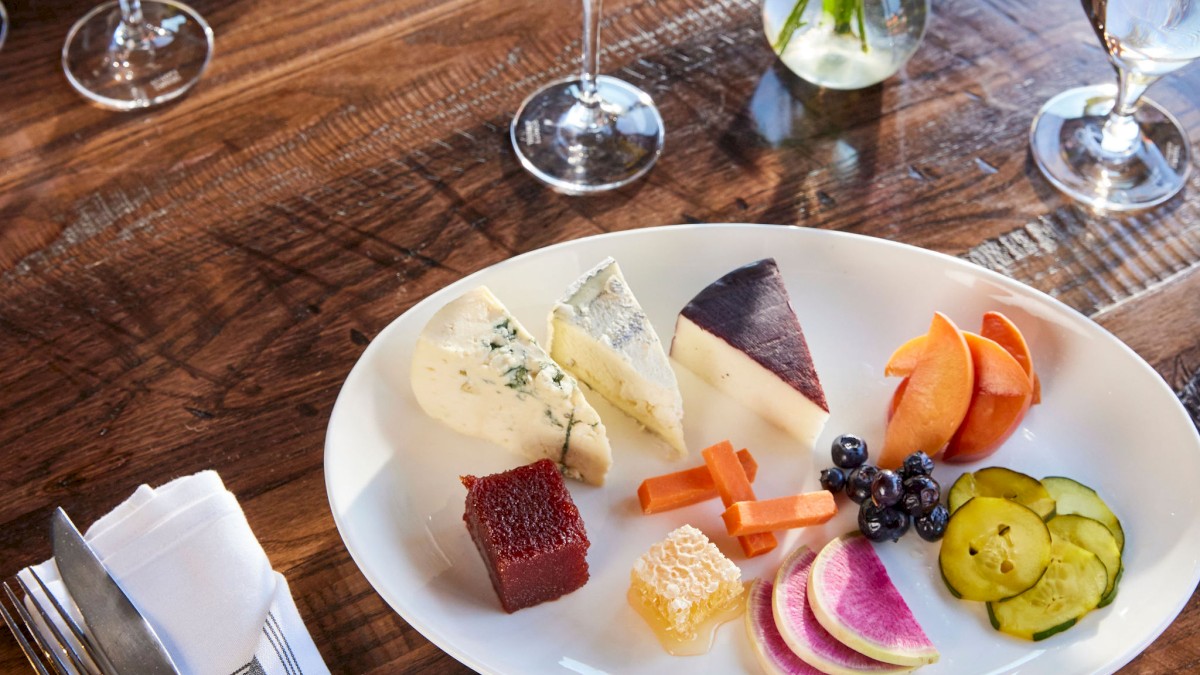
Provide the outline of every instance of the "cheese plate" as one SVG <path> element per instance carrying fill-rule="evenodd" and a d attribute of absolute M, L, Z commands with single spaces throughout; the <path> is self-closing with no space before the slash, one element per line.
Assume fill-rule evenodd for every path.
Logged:
<path fill-rule="evenodd" d="M 875 546 L 891 576 L 942 657 L 922 673 L 1112 672 L 1133 658 L 1166 628 L 1186 603 L 1200 578 L 1200 436 L 1171 390 L 1154 370 L 1112 334 L 1045 294 L 965 261 L 885 240 L 811 229 L 733 224 L 660 227 L 575 240 L 512 258 L 451 284 L 409 309 L 375 337 L 345 380 L 328 424 L 324 459 L 327 495 L 339 531 L 357 566 L 389 605 L 428 639 L 466 665 L 481 673 L 703 673 L 760 672 L 741 622 L 720 628 L 709 654 L 670 657 L 625 598 L 633 560 L 684 522 L 703 530 L 742 570 L 745 581 L 773 574 L 786 555 L 802 543 L 814 548 L 855 527 L 856 507 L 840 496 L 841 513 L 824 526 L 783 533 L 776 551 L 747 561 L 733 538 L 725 536 L 718 503 L 705 503 L 647 516 L 640 512 L 635 490 L 643 478 L 700 464 L 700 449 L 724 439 L 752 450 L 761 468 L 754 488 L 762 498 L 818 489 L 818 472 L 830 463 L 829 444 L 839 433 L 854 433 L 881 444 L 888 400 L 896 383 L 882 374 L 893 348 L 925 330 L 934 311 L 942 311 L 970 331 L 987 310 L 1001 310 L 1022 327 L 1043 383 L 1042 399 L 1000 450 L 983 462 L 955 465 L 939 462 L 934 475 L 946 489 L 963 472 L 997 464 L 1036 476 L 1065 475 L 1096 488 L 1120 518 L 1128 538 L 1120 590 L 1112 605 L 1094 612 L 1069 631 L 1034 644 L 993 631 L 982 605 L 953 599 L 938 577 L 938 547 L 913 536 Z M 672 449 L 594 393 L 587 396 L 607 426 L 614 462 L 603 487 L 567 481 L 591 539 L 589 583 L 561 599 L 509 614 L 502 610 L 462 520 L 465 494 L 458 476 L 492 474 L 529 461 L 487 442 L 457 433 L 421 412 L 410 388 L 410 367 L 417 336 L 438 308 L 484 283 L 540 341 L 545 339 L 548 313 L 573 280 L 612 255 L 665 345 L 670 342 L 678 312 L 701 288 L 738 266 L 769 256 L 777 260 L 828 399 L 831 415 L 814 448 L 807 448 L 676 364 L 684 405 L 685 459 L 673 459 Z"/>

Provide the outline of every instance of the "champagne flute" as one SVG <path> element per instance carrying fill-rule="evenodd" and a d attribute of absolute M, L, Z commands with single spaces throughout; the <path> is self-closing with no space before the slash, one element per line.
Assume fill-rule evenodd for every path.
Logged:
<path fill-rule="evenodd" d="M 1169 199 L 1183 189 L 1190 166 L 1190 149 L 1186 133 L 1170 113 L 1141 94 L 1160 77 L 1200 58 L 1200 3 L 1194 0 L 1082 0 L 1084 9 L 1117 74 L 1118 84 L 1084 87 L 1063 92 L 1046 103 L 1034 121 L 1030 136 L 1032 155 L 1044 175 L 1053 185 L 1078 201 L 1098 209 L 1123 211 L 1149 207 Z"/>
<path fill-rule="evenodd" d="M 578 195 L 598 192 L 623 186 L 645 174 L 661 154 L 663 143 L 663 121 L 650 96 L 632 85 L 614 77 L 599 75 L 599 37 L 601 0 L 583 0 L 583 38 L 582 71 L 579 76 L 551 83 L 526 99 L 514 117 L 510 129 L 510 138 L 520 162 L 534 176 L 561 192 Z"/>
<path fill-rule="evenodd" d="M 99 106 L 117 110 L 130 110 L 158 105 L 179 97 L 195 84 L 209 63 L 213 46 L 212 30 L 202 17 L 191 8 L 175 0 L 110 0 L 94 8 L 72 27 L 62 51 L 62 66 L 68 80 L 80 94 Z"/>

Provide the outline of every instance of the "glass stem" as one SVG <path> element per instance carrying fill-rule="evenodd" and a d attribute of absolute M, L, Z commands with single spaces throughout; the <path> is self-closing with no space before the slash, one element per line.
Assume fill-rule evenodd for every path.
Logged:
<path fill-rule="evenodd" d="M 152 45 L 151 41 L 153 32 L 146 24 L 140 0 L 118 0 L 121 13 L 121 21 L 117 27 L 110 48 L 115 60 L 124 60 L 125 56 L 134 51 L 150 49 Z"/>
<path fill-rule="evenodd" d="M 600 102 L 596 86 L 596 78 L 599 72 L 599 37 L 601 4 L 602 0 L 583 0 L 583 21 L 584 25 L 581 82 L 581 98 L 586 105 L 598 105 Z"/>
<path fill-rule="evenodd" d="M 143 21 L 143 15 L 140 0 L 119 0 L 119 4 L 122 15 L 122 22 L 130 26 L 139 26 Z"/>
<path fill-rule="evenodd" d="M 1134 117 L 1138 102 L 1145 91 L 1157 78 L 1143 75 L 1117 66 L 1118 80 L 1118 89 L 1113 108 L 1104 123 L 1101 136 L 1101 149 L 1110 159 L 1119 160 L 1126 158 L 1134 153 L 1140 145 L 1140 129 Z"/>

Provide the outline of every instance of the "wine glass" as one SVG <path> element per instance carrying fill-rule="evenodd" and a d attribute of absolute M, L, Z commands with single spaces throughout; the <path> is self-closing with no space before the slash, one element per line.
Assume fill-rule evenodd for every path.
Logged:
<path fill-rule="evenodd" d="M 1141 94 L 1160 77 L 1200 57 L 1200 3 L 1190 0 L 1083 0 L 1083 7 L 1119 76 L 1116 85 L 1099 85 L 1068 90 L 1047 101 L 1035 119 L 1030 134 L 1032 154 L 1039 168 L 1053 185 L 1075 199 L 1098 209 L 1123 211 L 1149 207 L 1169 199 L 1183 188 L 1190 166 L 1188 135 L 1170 113 Z"/>
<path fill-rule="evenodd" d="M 641 90 L 617 78 L 598 75 L 599 57 L 600 0 L 583 0 L 583 40 L 582 71 L 580 76 L 554 82 L 535 92 L 523 102 L 510 127 L 511 142 L 522 165 L 538 179 L 566 194 L 588 194 L 623 186 L 645 174 L 653 165 L 661 153 L 663 142 L 663 121 L 650 96 Z"/>
<path fill-rule="evenodd" d="M 213 46 L 212 30 L 202 17 L 191 8 L 175 0 L 110 0 L 94 8 L 72 27 L 62 51 L 62 65 L 68 79 L 78 92 L 97 105 L 116 110 L 130 110 L 158 105 L 179 97 L 195 84 L 209 63 Z"/>

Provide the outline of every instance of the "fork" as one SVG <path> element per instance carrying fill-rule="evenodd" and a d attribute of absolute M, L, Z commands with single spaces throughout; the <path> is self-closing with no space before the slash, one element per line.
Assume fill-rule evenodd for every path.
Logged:
<path fill-rule="evenodd" d="M 93 664 L 100 663 L 91 642 L 32 567 L 27 570 L 41 589 L 42 596 L 35 594 L 19 575 L 14 579 L 25 597 L 32 605 L 50 632 L 48 636 L 35 625 L 35 621 L 22 600 L 7 581 L 0 583 L 15 615 L 21 619 L 19 624 L 0 597 L 0 616 L 12 633 L 22 651 L 38 675 L 63 674 L 103 675 L 103 671 Z M 51 612 L 66 626 L 75 638 L 74 643 L 63 634 L 58 624 L 51 616 Z M 46 605 L 45 600 L 49 600 L 49 610 Z"/>

